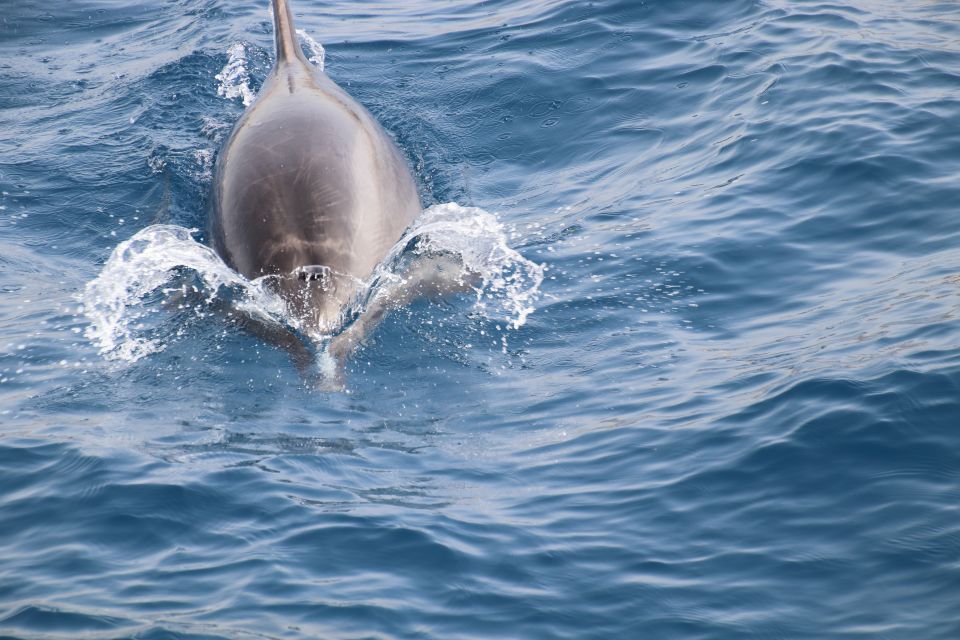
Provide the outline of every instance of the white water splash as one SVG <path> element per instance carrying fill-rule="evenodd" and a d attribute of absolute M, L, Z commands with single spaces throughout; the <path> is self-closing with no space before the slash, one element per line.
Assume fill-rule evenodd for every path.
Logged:
<path fill-rule="evenodd" d="M 229 268 L 212 249 L 195 241 L 191 236 L 192 230 L 173 225 L 151 225 L 116 247 L 98 277 L 87 284 L 80 299 L 84 313 L 91 323 L 84 333 L 106 358 L 132 362 L 163 349 L 165 345 L 162 338 L 148 338 L 147 316 L 162 309 L 158 304 L 151 305 L 148 296 L 161 290 L 165 295 L 179 291 L 162 289 L 173 284 L 176 269 L 190 269 L 198 275 L 208 302 L 213 300 L 222 286 L 239 288 L 247 296 L 241 296 L 240 305 L 244 312 L 268 318 L 282 317 L 286 309 L 282 301 L 259 282 L 247 280 Z"/>
<path fill-rule="evenodd" d="M 255 100 L 256 96 L 250 87 L 250 77 L 246 47 L 243 43 L 238 42 L 231 45 L 228 49 L 228 62 L 214 78 L 218 81 L 217 94 L 230 100 L 239 98 L 244 106 L 249 106 Z M 322 71 L 325 69 L 325 48 L 302 29 L 297 29 L 296 33 L 302 42 L 310 51 L 309 61 Z"/>
<path fill-rule="evenodd" d="M 473 288 L 476 293 L 475 309 L 485 317 L 503 321 L 515 329 L 523 325 L 534 307 L 544 275 L 544 266 L 527 260 L 507 244 L 507 236 L 503 224 L 493 215 L 477 207 L 463 207 L 454 203 L 431 206 L 421 214 L 410 230 L 396 245 L 388 258 L 381 264 L 375 277 L 385 275 L 386 270 L 398 271 L 391 266 L 397 262 L 400 253 L 412 245 L 418 255 L 442 254 L 455 256 L 461 267 L 460 279 L 480 280 Z"/>
<path fill-rule="evenodd" d="M 195 150 L 193 155 L 198 169 L 197 176 L 204 181 L 208 181 L 212 179 L 214 157 L 212 149 L 199 148 Z"/>
<path fill-rule="evenodd" d="M 179 328 L 164 325 L 163 315 L 159 316 L 159 330 L 148 321 L 149 315 L 164 312 L 164 304 L 187 288 L 183 279 L 185 271 L 193 275 L 192 291 L 204 297 L 206 305 L 228 298 L 233 308 L 259 318 L 297 328 L 299 322 L 291 316 L 284 301 L 271 290 L 265 277 L 250 281 L 228 267 L 213 250 L 191 238 L 191 230 L 172 225 L 152 225 L 117 246 L 98 277 L 87 284 L 80 298 L 83 310 L 90 323 L 85 334 L 106 358 L 130 362 L 163 350 L 166 336 L 175 335 Z M 344 310 L 343 319 L 356 317 L 370 301 L 383 297 L 394 298 L 398 288 L 415 286 L 411 274 L 411 261 L 438 255 L 450 258 L 461 271 L 455 277 L 469 282 L 476 293 L 475 310 L 486 317 L 519 329 L 533 310 L 543 278 L 544 267 L 529 261 L 507 245 L 505 229 L 495 216 L 481 209 L 448 203 L 427 208 L 361 289 L 353 308 Z"/>
<path fill-rule="evenodd" d="M 244 106 L 248 106 L 254 101 L 255 96 L 249 85 L 250 77 L 247 68 L 247 60 L 245 47 L 243 43 L 235 43 L 229 47 L 228 52 L 229 57 L 227 63 L 215 77 L 219 84 L 217 88 L 218 95 L 231 99 L 240 98 Z"/>
<path fill-rule="evenodd" d="M 309 60 L 322 72 L 325 68 L 325 49 L 322 44 L 316 41 L 303 29 L 297 29 L 296 32 L 303 44 L 307 46 L 311 53 Z"/>

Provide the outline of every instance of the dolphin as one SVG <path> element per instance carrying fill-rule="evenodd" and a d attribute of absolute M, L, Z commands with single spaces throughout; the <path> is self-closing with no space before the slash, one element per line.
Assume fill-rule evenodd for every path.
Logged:
<path fill-rule="evenodd" d="M 232 268 L 250 279 L 269 275 L 268 282 L 286 302 L 300 331 L 312 336 L 330 335 L 342 321 L 341 314 L 423 208 L 406 159 L 372 115 L 323 72 L 308 62 L 298 42 L 288 0 L 273 0 L 276 60 L 257 97 L 236 124 L 218 156 L 213 183 L 210 235 L 215 252 Z M 260 327 L 257 332 L 289 349 L 300 367 L 304 357 L 297 338 Z M 354 334 L 340 348 L 341 354 L 351 351 L 358 338 Z"/>

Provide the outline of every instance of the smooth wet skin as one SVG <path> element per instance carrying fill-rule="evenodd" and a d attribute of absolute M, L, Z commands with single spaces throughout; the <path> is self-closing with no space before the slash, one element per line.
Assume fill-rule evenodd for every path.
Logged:
<path fill-rule="evenodd" d="M 277 61 L 259 95 L 238 122 L 218 159 L 214 185 L 212 228 L 215 249 L 229 265 L 248 278 L 277 275 L 276 286 L 308 331 L 326 332 L 336 325 L 339 313 L 355 291 L 354 282 L 366 280 L 421 209 L 416 187 L 403 156 L 373 117 L 321 71 L 309 64 L 295 40 L 292 18 L 286 0 L 274 0 Z M 334 278 L 299 278 L 295 272 L 300 267 L 327 266 Z"/>

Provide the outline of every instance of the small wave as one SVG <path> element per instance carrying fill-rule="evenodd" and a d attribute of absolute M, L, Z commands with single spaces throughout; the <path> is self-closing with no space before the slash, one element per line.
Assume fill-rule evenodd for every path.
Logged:
<path fill-rule="evenodd" d="M 315 65 L 320 71 L 324 71 L 325 67 L 325 49 L 322 44 L 313 39 L 304 29 L 297 29 L 296 33 L 304 44 L 309 48 L 311 55 L 308 60 Z"/>
<path fill-rule="evenodd" d="M 249 86 L 250 76 L 247 67 L 246 49 L 243 43 L 235 43 L 228 48 L 228 62 L 215 77 L 219 84 L 217 88 L 218 95 L 231 99 L 240 98 L 244 106 L 248 106 L 255 100 L 255 95 Z"/>
<path fill-rule="evenodd" d="M 194 309 L 196 314 L 205 317 L 213 304 L 226 302 L 238 311 L 299 330 L 299 323 L 285 303 L 269 286 L 270 275 L 250 281 L 228 267 L 211 248 L 196 241 L 191 235 L 196 231 L 173 225 L 151 225 L 117 246 L 98 276 L 87 284 L 80 298 L 82 309 L 90 324 L 84 333 L 107 359 L 131 362 L 162 350 L 179 329 L 157 314 L 166 307 Z M 493 215 L 481 209 L 449 203 L 428 207 L 361 288 L 353 304 L 341 313 L 341 329 L 378 299 L 408 299 L 414 296 L 397 296 L 397 292 L 416 287 L 415 266 L 439 257 L 458 266 L 458 272 L 451 275 L 476 293 L 475 312 L 515 329 L 523 325 L 534 310 L 545 266 L 533 263 L 508 246 L 504 225 Z M 192 306 L 177 302 L 188 294 L 203 300 Z M 320 341 L 330 336 L 312 336 Z"/>
<path fill-rule="evenodd" d="M 244 106 L 248 106 L 257 98 L 254 92 L 250 87 L 250 75 L 246 47 L 244 43 L 236 42 L 228 48 L 228 62 L 215 77 L 218 83 L 217 90 L 218 95 L 231 100 L 240 98 Z M 298 29 L 296 33 L 305 47 L 310 51 L 309 61 L 321 71 L 325 70 L 325 48 L 302 29 Z"/>

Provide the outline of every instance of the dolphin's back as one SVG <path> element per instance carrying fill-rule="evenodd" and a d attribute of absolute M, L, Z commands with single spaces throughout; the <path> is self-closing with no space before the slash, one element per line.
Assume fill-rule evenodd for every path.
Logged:
<path fill-rule="evenodd" d="M 274 9 L 276 15 L 278 59 L 258 97 L 237 124 L 218 158 L 214 188 L 212 229 L 215 248 L 232 267 L 248 277 L 289 273 L 300 266 L 323 265 L 361 279 L 366 279 L 421 209 L 416 188 L 403 156 L 373 117 L 332 81 L 306 61 L 298 45 L 292 38 L 293 30 L 285 0 L 275 0 Z"/>

